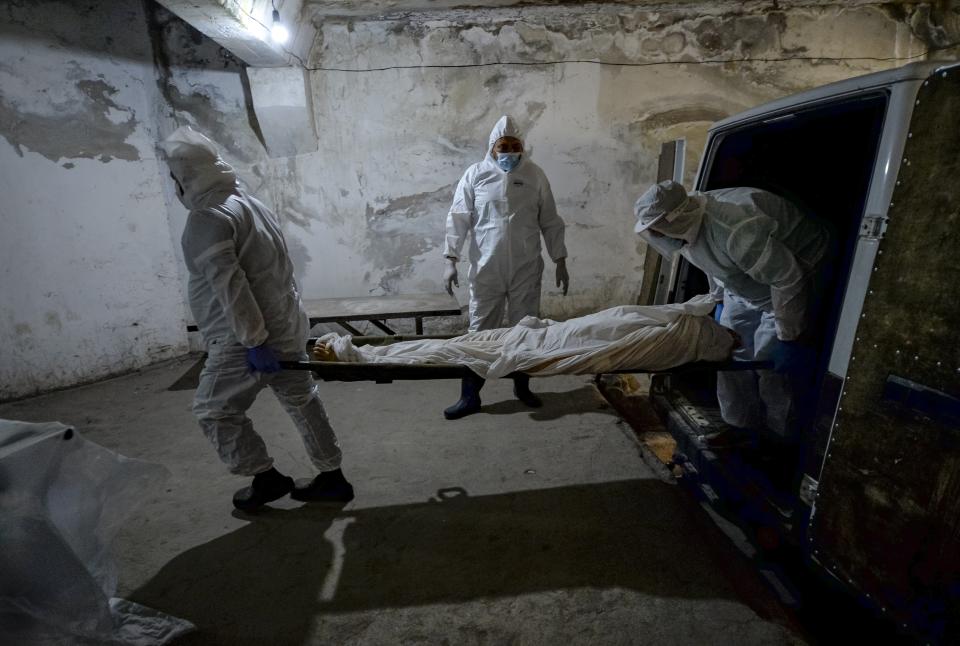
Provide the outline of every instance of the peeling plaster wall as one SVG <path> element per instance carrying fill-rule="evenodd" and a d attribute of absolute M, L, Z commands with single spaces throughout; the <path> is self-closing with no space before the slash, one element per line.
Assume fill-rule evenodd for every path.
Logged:
<path fill-rule="evenodd" d="M 263 143 L 242 64 L 223 49 L 160 6 L 152 6 L 149 17 L 157 62 L 158 88 L 167 109 L 160 126 L 164 135 L 181 125 L 189 125 L 216 140 L 223 156 L 236 170 L 243 184 L 276 212 L 280 220 L 305 298 L 397 293 L 380 285 L 389 285 L 389 275 L 400 273 L 398 268 L 412 264 L 403 247 L 396 247 L 394 241 L 428 236 L 442 241 L 442 221 L 426 226 L 415 209 L 407 220 L 385 219 L 380 203 L 363 201 L 355 211 L 339 212 L 336 201 L 350 195 L 338 185 L 358 182 L 355 175 L 341 180 L 335 154 L 328 150 L 287 158 L 269 158 Z M 171 207 L 170 224 L 172 234 L 179 238 L 187 213 L 176 203 Z M 450 197 L 448 189 L 442 189 L 435 198 L 434 213 L 440 208 L 445 213 Z M 405 292 L 439 292 L 438 278 L 431 275 L 428 284 Z M 430 327 L 439 321 L 427 320 L 428 332 L 460 325 L 460 321 L 447 322 L 444 328 Z M 401 200 L 399 204 L 414 208 L 413 200 Z M 368 324 L 356 324 L 363 332 Z M 403 323 L 396 328 L 407 331 Z"/>
<path fill-rule="evenodd" d="M 922 53 L 925 33 L 943 33 L 918 27 L 931 22 L 930 7 L 818 6 L 776 11 L 767 3 L 754 3 L 752 14 L 732 3 L 720 8 L 704 3 L 648 10 L 609 5 L 421 13 L 380 20 L 327 19 L 318 25 L 318 38 L 311 59 L 313 85 L 320 153 L 297 160 L 301 183 L 312 188 L 308 206 L 324 220 L 304 242 L 308 248 L 336 254 L 335 244 L 346 244 L 365 269 L 339 280 L 319 262 L 305 267 L 307 283 L 343 293 L 438 291 L 443 222 L 452 190 L 463 169 L 483 155 L 489 129 L 502 112 L 515 115 L 525 130 L 533 156 L 551 180 L 561 215 L 566 219 L 572 283 L 570 296 L 562 298 L 545 275 L 543 313 L 552 317 L 565 317 L 616 304 L 636 302 L 645 252 L 633 234 L 632 202 L 655 178 L 660 143 L 683 136 L 687 141 L 686 181 L 693 180 L 710 123 L 769 100 L 829 82 L 902 64 L 885 59 Z M 817 57 L 817 60 L 700 65 L 663 63 L 677 60 L 772 59 Z M 352 73 L 329 68 L 356 70 L 400 66 L 438 66 L 432 69 L 398 69 Z M 525 64 L 458 68 L 445 66 L 489 64 L 502 60 Z M 591 59 L 628 66 L 553 62 Z"/>
<path fill-rule="evenodd" d="M 889 58 L 914 55 L 957 34 L 955 12 L 923 5 L 890 6 L 817 3 L 776 11 L 770 3 L 688 3 L 654 9 L 607 5 L 422 12 L 374 20 L 327 17 L 319 22 L 309 67 L 355 69 L 404 66 L 419 68 L 354 73 L 319 69 L 310 73 L 319 151 L 281 160 L 268 158 L 249 114 L 241 67 L 221 50 L 163 11 L 156 12 L 163 62 L 161 76 L 175 124 L 190 123 L 215 137 L 248 185 L 280 215 L 304 293 L 309 298 L 441 291 L 443 224 L 454 186 L 464 169 L 483 155 L 489 129 L 501 113 L 513 113 L 527 132 L 531 155 L 548 173 L 566 224 L 572 279 L 571 295 L 562 298 L 552 283 L 549 264 L 544 283 L 543 314 L 561 318 L 637 299 L 645 250 L 632 233 L 632 202 L 654 180 L 661 141 L 687 138 L 687 181 L 693 178 L 710 123 L 763 102 L 821 84 L 902 64 Z M 735 58 L 772 59 L 796 57 L 802 60 L 700 65 L 693 61 Z M 499 61 L 522 62 L 524 66 L 448 67 Z M 640 66 L 551 63 L 579 59 Z M 462 304 L 467 300 L 465 282 L 457 294 Z"/>
<path fill-rule="evenodd" d="M 186 349 L 185 313 L 155 146 L 156 128 L 154 72 L 142 5 L 119 1 L 92 3 L 7 1 L 0 6 L 0 273 L 3 296 L 0 311 L 0 400 L 93 380 L 183 353 Z"/>

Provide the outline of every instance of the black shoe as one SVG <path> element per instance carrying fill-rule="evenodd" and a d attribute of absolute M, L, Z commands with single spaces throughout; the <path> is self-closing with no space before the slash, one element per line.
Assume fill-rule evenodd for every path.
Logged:
<path fill-rule="evenodd" d="M 727 425 L 719 431 L 711 427 L 711 431 L 700 436 L 702 440 L 710 449 L 717 450 L 735 448 L 749 448 L 755 446 L 757 439 L 757 434 L 755 430 Z"/>
<path fill-rule="evenodd" d="M 481 377 L 463 378 L 461 385 L 461 396 L 458 402 L 444 410 L 444 417 L 448 420 L 455 420 L 477 412 L 481 409 L 481 400 L 479 394 L 480 390 L 485 382 Z"/>
<path fill-rule="evenodd" d="M 517 399 L 527 406 L 533 408 L 538 408 L 543 406 L 542 400 L 530 390 L 529 386 L 530 376 L 519 376 L 513 378 L 514 382 L 514 393 Z"/>
<path fill-rule="evenodd" d="M 252 484 L 236 492 L 233 497 L 233 503 L 236 508 L 243 511 L 249 511 L 285 496 L 293 490 L 294 482 L 291 477 L 282 475 L 274 467 L 255 475 Z"/>
<path fill-rule="evenodd" d="M 292 499 L 305 502 L 330 502 L 345 503 L 351 501 L 354 497 L 354 491 L 352 486 L 344 477 L 340 468 L 333 471 L 322 472 L 311 480 L 307 479 L 298 480 L 290 495 Z"/>

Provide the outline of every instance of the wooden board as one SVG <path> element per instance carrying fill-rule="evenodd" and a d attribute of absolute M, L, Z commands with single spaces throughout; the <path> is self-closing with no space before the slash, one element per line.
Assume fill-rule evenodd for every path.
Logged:
<path fill-rule="evenodd" d="M 312 324 L 324 322 L 353 321 L 374 319 L 409 318 L 432 316 L 456 316 L 461 314 L 461 307 L 454 298 L 446 294 L 423 294 L 421 295 L 397 295 L 365 297 L 315 299 L 304 299 L 303 303 Z"/>
<path fill-rule="evenodd" d="M 957 67 L 929 78 L 919 91 L 889 213 L 889 221 L 872 274 L 819 485 L 811 531 L 813 558 L 846 584 L 852 586 L 901 626 L 930 640 L 955 643 L 960 639 L 960 430 L 948 402 L 960 396 L 960 300 L 956 295 L 960 274 L 960 72 Z M 926 396 L 934 392 L 934 405 L 903 396 L 890 397 L 897 378 L 927 387 Z"/>

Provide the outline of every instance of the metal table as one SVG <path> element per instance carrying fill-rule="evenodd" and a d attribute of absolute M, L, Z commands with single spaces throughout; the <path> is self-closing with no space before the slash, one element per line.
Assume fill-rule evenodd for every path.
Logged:
<path fill-rule="evenodd" d="M 416 335 L 423 335 L 423 318 L 437 316 L 458 316 L 462 313 L 460 306 L 454 298 L 446 294 L 423 294 L 421 295 L 405 295 L 341 298 L 313 299 L 304 299 L 303 303 L 309 318 L 311 326 L 320 323 L 336 323 L 353 335 L 360 336 L 362 333 L 348 323 L 352 321 L 368 321 L 386 334 L 391 335 L 397 334 L 385 323 L 390 319 L 415 318 Z"/>

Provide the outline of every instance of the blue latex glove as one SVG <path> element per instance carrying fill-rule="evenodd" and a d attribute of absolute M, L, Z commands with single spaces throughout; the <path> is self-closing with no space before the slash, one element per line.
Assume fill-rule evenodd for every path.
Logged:
<path fill-rule="evenodd" d="M 807 374 L 814 368 L 815 356 L 813 349 L 806 345 L 796 341 L 779 341 L 773 350 L 772 357 L 775 372 L 786 373 Z"/>
<path fill-rule="evenodd" d="M 722 302 L 718 302 L 715 307 L 714 316 L 715 321 L 719 322 L 723 311 L 724 306 Z"/>
<path fill-rule="evenodd" d="M 279 362 L 273 350 L 265 344 L 256 347 L 248 348 L 246 353 L 247 361 L 252 372 L 275 373 L 280 371 L 280 367 Z"/>

